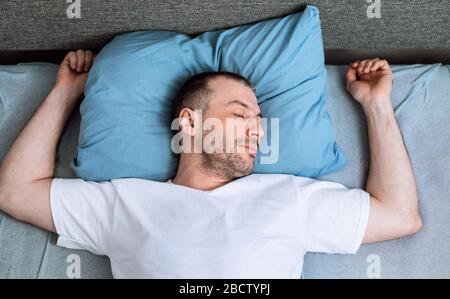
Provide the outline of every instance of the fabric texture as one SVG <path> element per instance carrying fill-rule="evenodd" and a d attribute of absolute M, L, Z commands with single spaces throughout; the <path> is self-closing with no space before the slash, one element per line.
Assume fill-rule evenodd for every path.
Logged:
<path fill-rule="evenodd" d="M 334 139 L 331 121 L 325 109 L 326 70 L 324 60 L 318 8 L 309 5 L 304 12 L 289 15 L 284 18 L 261 22 L 253 25 L 238 27 L 223 31 L 207 32 L 193 39 L 188 36 L 171 32 L 140 32 L 127 34 L 117 37 L 100 52 L 89 75 L 85 91 L 86 97 L 81 105 L 81 122 L 80 137 L 77 155 L 72 165 L 74 170 L 80 178 L 91 181 L 101 181 L 122 178 L 139 178 L 166 181 L 176 174 L 178 156 L 173 153 L 170 143 L 173 137 L 171 111 L 176 93 L 187 79 L 196 74 L 208 71 L 226 71 L 241 74 L 249 80 L 256 89 L 256 93 L 263 117 L 267 119 L 265 133 L 262 142 L 271 152 L 260 154 L 255 158 L 254 173 L 279 173 L 310 177 L 316 177 L 342 169 L 347 160 Z"/>
<path fill-rule="evenodd" d="M 382 243 L 362 246 L 356 255 L 334 255 L 315 253 L 307 253 L 304 259 L 303 278 L 368 278 L 368 268 L 374 261 L 379 260 L 381 278 L 450 278 L 450 260 L 447 255 L 450 244 L 449 200 L 450 188 L 448 183 L 450 179 L 450 124 L 448 120 L 450 108 L 450 66 L 438 65 L 425 65 L 393 66 L 394 84 L 392 100 L 395 107 L 403 103 L 397 111 L 397 117 L 414 168 L 420 200 L 420 210 L 423 221 L 423 229 L 414 236 Z M 0 212 L 0 278 L 67 278 L 67 270 L 75 253 L 81 260 L 81 278 L 112 278 L 110 260 L 84 251 L 67 249 L 56 246 L 56 236 L 26 224 L 14 220 Z M 338 182 L 350 188 L 361 188 L 365 184 L 369 162 L 365 119 L 360 108 L 345 91 L 345 66 L 327 66 L 328 75 L 327 92 L 327 108 L 333 121 L 337 141 L 349 157 L 349 163 L 343 171 L 322 177 L 319 179 Z M 39 63 L 0 67 L 0 161 L 2 160 L 22 128 L 54 84 L 57 66 Z M 55 178 L 77 178 L 69 166 L 76 152 L 80 119 L 79 111 L 75 110 L 63 134 L 57 153 Z"/>
<path fill-rule="evenodd" d="M 97 254 L 108 255 L 111 261 L 113 276 L 119 278 L 300 278 L 305 251 L 313 251 L 337 253 L 355 253 L 360 246 L 365 233 L 369 215 L 370 195 L 361 189 L 350 190 L 339 184 L 286 175 L 261 175 L 253 174 L 211 191 L 202 191 L 173 184 L 136 179 L 121 179 L 100 183 L 87 182 L 80 179 L 56 179 L 52 182 L 50 198 L 53 218 L 59 236 L 58 245 L 74 249 L 86 249 Z"/>
<path fill-rule="evenodd" d="M 215 1 L 193 0 L 145 0 L 123 1 L 110 0 L 94 1 L 80 1 L 80 18 L 68 18 L 67 11 L 70 4 L 60 0 L 2 0 L 0 10 L 0 50 L 25 50 L 101 48 L 117 34 L 140 30 L 167 30 L 193 34 L 235 26 L 280 16 L 299 11 L 307 2 L 316 6 L 321 10 L 325 44 L 326 48 L 372 49 L 377 48 L 450 48 L 450 7 L 447 0 L 424 1 L 420 0 L 398 0 L 380 1 L 380 18 L 369 18 L 367 12 L 372 3 L 362 0 L 331 1 L 327 0 L 312 0 L 308 1 L 296 0 L 225 0 Z"/>

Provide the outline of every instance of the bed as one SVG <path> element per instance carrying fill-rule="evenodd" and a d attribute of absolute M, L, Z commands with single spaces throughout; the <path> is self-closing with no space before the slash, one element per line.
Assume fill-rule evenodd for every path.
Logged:
<path fill-rule="evenodd" d="M 337 141 L 350 160 L 345 170 L 320 178 L 341 183 L 351 187 L 363 187 L 368 174 L 368 149 L 365 119 L 360 108 L 347 94 L 344 87 L 345 64 L 354 59 L 372 56 L 385 57 L 394 63 L 394 86 L 392 99 L 400 126 L 415 170 L 424 225 L 422 231 L 412 237 L 361 247 L 357 255 L 338 255 L 308 254 L 305 258 L 303 278 L 450 278 L 450 42 L 449 22 L 450 8 L 446 1 L 406 1 L 391 1 L 383 3 L 381 19 L 368 19 L 366 1 L 346 1 L 346 5 L 324 1 L 311 1 L 321 9 L 327 61 L 328 80 L 327 91 L 328 97 L 327 108 L 331 116 Z M 137 1 L 124 11 L 119 1 L 105 1 L 84 4 L 81 19 L 68 19 L 66 15 L 67 1 L 2 1 L 0 24 L 0 68 L 0 162 L 27 121 L 54 84 L 58 62 L 67 49 L 80 48 L 99 49 L 116 34 L 124 31 L 162 29 L 184 31 L 193 35 L 206 30 L 227 27 L 286 14 L 302 8 L 304 1 L 222 1 L 218 2 L 190 1 Z M 81 278 L 112 278 L 109 259 L 83 251 L 65 249 L 56 246 L 56 236 L 15 220 L 0 212 L 0 278 L 71 278 L 71 266 L 78 260 L 81 264 Z M 76 108 L 67 126 L 58 148 L 55 176 L 67 178 L 76 177 L 69 166 L 77 147 L 80 116 Z"/>

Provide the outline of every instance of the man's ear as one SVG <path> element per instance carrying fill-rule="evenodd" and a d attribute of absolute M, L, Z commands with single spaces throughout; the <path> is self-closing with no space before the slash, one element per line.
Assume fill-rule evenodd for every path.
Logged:
<path fill-rule="evenodd" d="M 190 136 L 194 136 L 195 134 L 195 122 L 194 111 L 188 108 L 184 108 L 180 113 L 179 120 L 180 118 L 180 131 Z"/>

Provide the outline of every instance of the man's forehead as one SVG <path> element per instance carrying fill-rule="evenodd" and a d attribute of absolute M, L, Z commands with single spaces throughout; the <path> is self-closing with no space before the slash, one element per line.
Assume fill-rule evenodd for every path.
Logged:
<path fill-rule="evenodd" d="M 225 105 L 241 102 L 250 108 L 257 108 L 257 101 L 255 93 L 252 89 L 241 82 L 225 78 L 220 77 L 216 78 L 209 83 L 211 89 L 213 89 L 215 98 Z"/>

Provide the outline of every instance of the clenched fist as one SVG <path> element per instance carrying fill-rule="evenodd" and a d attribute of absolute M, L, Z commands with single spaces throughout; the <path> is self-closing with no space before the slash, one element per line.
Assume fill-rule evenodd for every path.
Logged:
<path fill-rule="evenodd" d="M 390 100 L 393 76 L 389 64 L 386 60 L 374 59 L 357 61 L 350 64 L 347 71 L 347 90 L 353 97 L 357 101 L 363 106 L 367 105 L 373 101 L 386 100 Z"/>
<path fill-rule="evenodd" d="M 94 61 L 94 54 L 90 51 L 79 50 L 75 52 L 73 51 L 68 53 L 61 64 L 57 74 L 56 86 L 55 87 L 71 93 L 72 96 L 77 97 L 83 96 L 85 83 L 87 79 L 88 73 L 92 66 Z"/>

